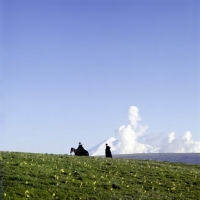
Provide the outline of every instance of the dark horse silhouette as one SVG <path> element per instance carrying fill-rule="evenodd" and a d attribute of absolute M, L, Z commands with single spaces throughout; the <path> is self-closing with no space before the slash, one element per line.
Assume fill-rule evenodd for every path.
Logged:
<path fill-rule="evenodd" d="M 72 147 L 70 151 L 70 153 L 74 152 L 75 156 L 89 156 L 88 150 L 87 152 L 84 148 L 82 151 L 76 151 L 78 150 Z"/>

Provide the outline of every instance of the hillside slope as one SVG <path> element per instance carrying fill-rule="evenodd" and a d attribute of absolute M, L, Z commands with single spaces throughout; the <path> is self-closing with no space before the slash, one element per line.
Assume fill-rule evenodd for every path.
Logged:
<path fill-rule="evenodd" d="M 26 199 L 58 199 L 62 200 L 67 199 L 150 199 L 197 199 L 200 195 L 200 165 L 189 165 L 178 163 L 174 163 L 127 159 L 109 159 L 97 157 L 80 157 L 64 155 L 40 154 L 25 153 L 5 152 L 0 152 L 1 169 L 3 172 L 0 176 L 3 181 L 1 195 L 5 199 L 21 200 Z"/>

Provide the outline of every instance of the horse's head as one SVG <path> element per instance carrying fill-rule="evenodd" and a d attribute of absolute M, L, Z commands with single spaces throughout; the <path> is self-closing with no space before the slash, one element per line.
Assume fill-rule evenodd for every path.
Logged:
<path fill-rule="evenodd" d="M 70 153 L 75 152 L 75 149 L 72 147 L 70 151 Z"/>

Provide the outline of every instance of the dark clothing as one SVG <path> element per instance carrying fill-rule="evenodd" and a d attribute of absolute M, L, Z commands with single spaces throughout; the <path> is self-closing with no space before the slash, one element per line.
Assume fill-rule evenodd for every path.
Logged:
<path fill-rule="evenodd" d="M 84 154 L 84 150 L 85 150 L 82 145 L 83 144 L 79 144 L 78 149 L 77 147 L 77 151 L 79 155 L 83 155 Z"/>
<path fill-rule="evenodd" d="M 112 153 L 111 155 L 110 147 L 108 146 L 106 146 L 105 153 L 106 158 L 107 157 L 111 157 L 112 159 Z"/>
<path fill-rule="evenodd" d="M 79 144 L 78 148 L 76 149 L 78 150 L 82 150 L 83 148 L 82 144 Z"/>

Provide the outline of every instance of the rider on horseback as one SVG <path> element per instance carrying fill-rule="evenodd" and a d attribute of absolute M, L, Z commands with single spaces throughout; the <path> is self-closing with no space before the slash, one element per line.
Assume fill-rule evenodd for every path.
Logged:
<path fill-rule="evenodd" d="M 77 149 L 76 150 L 79 155 L 83 155 L 83 153 L 85 150 L 82 145 L 80 141 L 79 144 L 79 145 Z"/>
<path fill-rule="evenodd" d="M 89 156 L 89 155 L 88 151 L 84 149 L 81 143 L 79 141 L 79 145 L 77 149 L 76 149 L 72 147 L 70 151 L 70 153 L 71 153 L 75 152 L 73 153 L 77 156 Z"/>

